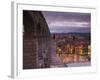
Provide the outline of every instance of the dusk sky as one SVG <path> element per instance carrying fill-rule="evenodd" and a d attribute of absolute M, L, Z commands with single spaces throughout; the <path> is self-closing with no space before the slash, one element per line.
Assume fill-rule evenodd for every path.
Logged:
<path fill-rule="evenodd" d="M 42 12 L 44 16 L 49 27 L 51 33 L 65 33 L 74 32 L 85 33 L 90 32 L 90 30 L 91 24 L 90 26 L 91 22 L 91 14 L 87 13 L 80 13 L 66 12 L 51 12 L 47 11 L 49 12 L 44 11 Z"/>

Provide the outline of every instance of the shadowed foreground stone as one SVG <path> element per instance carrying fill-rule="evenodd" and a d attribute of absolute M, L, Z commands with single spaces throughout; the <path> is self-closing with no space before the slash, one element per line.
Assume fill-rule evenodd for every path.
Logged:
<path fill-rule="evenodd" d="M 49 68 L 50 66 L 50 32 L 47 24 L 43 15 L 42 16 L 42 12 L 38 11 L 33 11 L 23 10 L 23 27 L 24 25 L 23 30 L 23 69 L 27 69 L 42 68 Z"/>

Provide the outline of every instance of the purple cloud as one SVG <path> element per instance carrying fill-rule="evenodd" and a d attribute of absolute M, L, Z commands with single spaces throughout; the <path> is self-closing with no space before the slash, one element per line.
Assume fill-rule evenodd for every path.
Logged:
<path fill-rule="evenodd" d="M 90 28 L 91 24 L 90 26 L 91 22 L 91 14 L 89 13 L 80 13 L 66 12 L 55 12 L 47 11 L 49 12 L 44 11 L 42 12 L 45 18 L 50 30 L 50 32 L 67 32 L 65 33 L 70 32 L 90 32 Z"/>

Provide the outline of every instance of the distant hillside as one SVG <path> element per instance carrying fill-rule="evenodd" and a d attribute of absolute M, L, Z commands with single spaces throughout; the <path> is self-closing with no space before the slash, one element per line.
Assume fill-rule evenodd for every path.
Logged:
<path fill-rule="evenodd" d="M 87 40 L 91 40 L 91 33 L 78 33 L 74 32 L 76 33 L 70 32 L 72 33 L 51 33 L 53 34 L 61 36 L 67 36 L 65 35 L 74 36 L 78 36 L 83 37 Z"/>
<path fill-rule="evenodd" d="M 80 33 L 74 32 L 76 33 L 72 32 L 69 32 L 71 33 L 50 33 L 53 34 L 66 35 L 77 35 L 84 36 L 85 35 L 90 36 L 92 34 L 90 33 Z"/>

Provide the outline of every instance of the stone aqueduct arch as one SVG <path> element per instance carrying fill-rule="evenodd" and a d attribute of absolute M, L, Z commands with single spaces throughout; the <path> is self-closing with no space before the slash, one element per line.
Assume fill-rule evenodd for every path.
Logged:
<path fill-rule="evenodd" d="M 48 26 L 44 17 L 41 11 L 33 11 L 23 10 L 23 27 L 24 25 L 23 30 L 23 69 L 27 69 L 42 68 L 46 68 L 50 67 L 50 48 L 51 50 L 50 45 L 50 32 Z"/>

